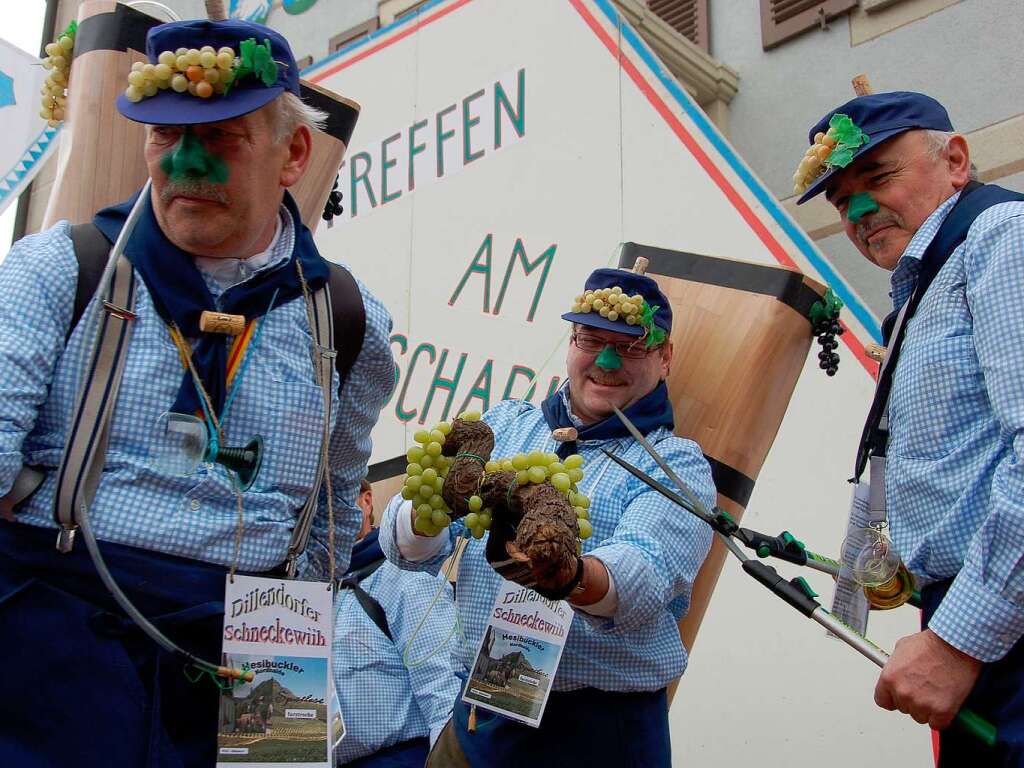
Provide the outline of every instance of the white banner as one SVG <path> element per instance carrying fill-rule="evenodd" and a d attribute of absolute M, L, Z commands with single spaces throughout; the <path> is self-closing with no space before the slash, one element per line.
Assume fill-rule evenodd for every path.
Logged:
<path fill-rule="evenodd" d="M 0 214 L 25 189 L 56 147 L 60 127 L 50 128 L 40 115 L 41 97 L 40 91 L 48 73 L 40 64 L 40 60 L 0 38 L 0 122 L 4 130 L 4 140 L 0 145 Z"/>

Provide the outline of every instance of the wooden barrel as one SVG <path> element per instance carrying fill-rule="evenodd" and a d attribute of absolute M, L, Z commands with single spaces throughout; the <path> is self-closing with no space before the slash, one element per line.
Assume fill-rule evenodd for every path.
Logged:
<path fill-rule="evenodd" d="M 87 0 L 79 6 L 77 33 L 69 80 L 67 117 L 61 134 L 56 175 L 43 220 L 44 229 L 64 218 L 76 224 L 89 221 L 97 210 L 124 200 L 141 187 L 148 175 L 143 157 L 144 126 L 124 118 L 116 111 L 115 98 L 124 91 L 127 75 L 135 61 L 146 61 L 144 51 L 147 31 L 161 21 L 112 0 Z"/>
<path fill-rule="evenodd" d="M 674 409 L 677 435 L 697 441 L 712 467 L 720 507 L 740 520 L 764 461 L 778 431 L 807 356 L 812 339 L 809 311 L 822 296 L 826 287 L 790 269 L 626 243 L 620 255 L 620 268 L 631 269 L 637 257 L 649 259 L 647 274 L 656 280 L 669 300 L 673 313 L 674 360 L 667 382 Z M 691 649 L 727 553 L 717 539 L 695 582 L 690 609 L 678 626 L 685 646 Z"/>
<path fill-rule="evenodd" d="M 303 81 L 300 85 L 303 101 L 322 110 L 328 115 L 325 129 L 313 132 L 312 155 L 301 180 L 289 190 L 298 204 L 302 219 L 310 231 L 314 231 L 321 218 L 325 203 L 330 193 L 359 115 L 360 106 L 355 102 L 314 84 Z"/>
<path fill-rule="evenodd" d="M 45 229 L 63 218 L 75 223 L 88 222 L 97 210 L 127 199 L 144 184 L 148 172 L 143 158 L 145 126 L 125 118 L 116 110 L 115 98 L 124 91 L 133 62 L 146 61 L 145 44 L 147 30 L 163 21 L 112 0 L 86 0 L 79 8 L 77 37 L 69 80 L 67 121 L 61 134 L 56 177 L 42 225 Z M 359 114 L 359 105 L 318 86 L 302 82 L 302 99 L 328 114 L 326 129 L 313 132 L 312 158 L 302 179 L 290 190 L 298 205 L 304 222 L 312 231 L 317 226 Z"/>

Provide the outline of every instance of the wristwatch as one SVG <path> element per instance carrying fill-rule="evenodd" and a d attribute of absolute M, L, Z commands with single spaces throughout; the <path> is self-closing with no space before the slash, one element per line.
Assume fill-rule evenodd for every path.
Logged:
<path fill-rule="evenodd" d="M 583 593 L 586 591 L 585 576 L 585 569 L 582 556 L 581 558 L 580 556 L 578 566 L 578 572 L 579 576 L 578 581 L 571 591 L 570 595 L 578 595 Z"/>

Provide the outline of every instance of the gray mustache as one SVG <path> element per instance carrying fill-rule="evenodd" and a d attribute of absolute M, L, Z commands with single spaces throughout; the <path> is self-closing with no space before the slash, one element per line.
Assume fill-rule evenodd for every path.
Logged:
<path fill-rule="evenodd" d="M 160 195 L 161 202 L 168 204 L 175 196 L 183 196 L 208 200 L 227 205 L 230 201 L 222 186 L 201 181 L 186 181 L 169 183 L 161 190 Z"/>
<path fill-rule="evenodd" d="M 893 225 L 902 226 L 902 220 L 898 215 L 890 211 L 880 211 L 867 219 L 863 219 L 857 224 L 856 231 L 856 235 L 861 242 L 865 242 L 867 234 L 872 230 L 880 226 Z"/>

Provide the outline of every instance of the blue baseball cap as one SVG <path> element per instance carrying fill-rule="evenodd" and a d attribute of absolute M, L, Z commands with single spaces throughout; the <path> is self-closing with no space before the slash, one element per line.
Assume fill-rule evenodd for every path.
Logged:
<path fill-rule="evenodd" d="M 651 278 L 631 271 L 608 268 L 602 268 L 594 271 L 586 281 L 584 291 L 595 291 L 600 289 L 619 287 L 623 294 L 630 296 L 640 295 L 651 308 L 657 307 L 653 314 L 653 323 L 667 333 L 671 331 L 672 321 L 672 311 L 668 300 L 655 281 Z M 620 317 L 615 320 L 611 320 L 601 315 L 598 310 L 586 312 L 577 312 L 571 311 L 560 316 L 565 320 L 587 326 L 640 337 L 647 331 L 641 324 L 631 325 Z"/>
<path fill-rule="evenodd" d="M 217 50 L 225 46 L 233 49 L 236 56 L 240 55 L 243 41 L 252 40 L 261 46 L 268 42 L 270 47 L 270 58 L 276 65 L 276 77 L 269 86 L 256 72 L 236 78 L 226 93 L 203 98 L 185 92 L 179 93 L 170 88 L 160 90 L 154 95 L 133 103 L 123 93 L 117 97 L 117 107 L 121 114 L 133 121 L 159 125 L 178 125 L 210 123 L 239 117 L 261 108 L 286 90 L 300 96 L 299 70 L 287 40 L 277 32 L 263 25 L 232 19 L 223 21 L 193 20 L 169 23 L 152 27 L 147 34 L 146 53 L 150 63 L 156 65 L 160 54 L 165 51 L 175 52 L 178 48 L 195 49 L 210 46 Z"/>
<path fill-rule="evenodd" d="M 814 144 L 814 137 L 820 132 L 827 132 L 833 115 L 847 116 L 867 137 L 867 142 L 854 150 L 851 162 L 866 152 L 873 150 L 884 142 L 909 130 L 920 129 L 950 132 L 954 130 L 946 110 L 937 100 L 924 94 L 904 91 L 897 91 L 856 97 L 828 113 L 811 128 L 808 134 L 808 144 Z M 814 180 L 797 201 L 798 206 L 823 192 L 830 178 L 844 167 L 826 166 L 823 174 Z"/>

